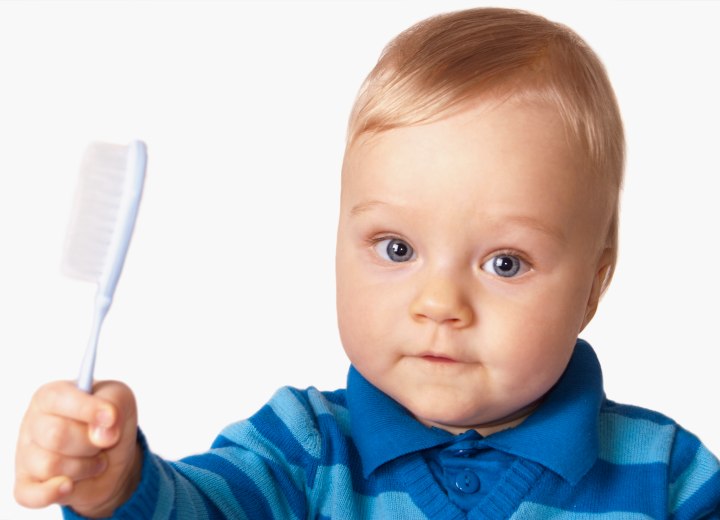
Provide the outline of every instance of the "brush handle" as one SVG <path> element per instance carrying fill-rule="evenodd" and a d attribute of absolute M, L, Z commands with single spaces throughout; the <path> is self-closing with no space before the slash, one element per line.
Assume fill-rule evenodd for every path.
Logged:
<path fill-rule="evenodd" d="M 78 388 L 88 393 L 92 393 L 93 377 L 98 340 L 103 321 L 111 305 L 112 299 L 102 292 L 98 290 L 95 301 L 93 316 L 93 320 L 90 337 L 86 348 L 77 382 Z"/>

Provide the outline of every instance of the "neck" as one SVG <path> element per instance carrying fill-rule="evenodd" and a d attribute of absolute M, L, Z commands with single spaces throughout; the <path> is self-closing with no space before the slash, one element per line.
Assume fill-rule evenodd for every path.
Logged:
<path fill-rule="evenodd" d="M 543 399 L 542 397 L 526 406 L 504 417 L 485 423 L 473 425 L 453 425 L 421 420 L 425 425 L 436 427 L 457 435 L 472 429 L 476 431 L 484 437 L 503 430 L 517 426 L 533 413 L 541 403 Z"/>

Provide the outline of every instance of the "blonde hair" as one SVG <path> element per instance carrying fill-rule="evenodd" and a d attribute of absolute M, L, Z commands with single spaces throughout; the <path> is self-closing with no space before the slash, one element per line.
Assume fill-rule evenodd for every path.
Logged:
<path fill-rule="evenodd" d="M 361 135 L 430 122 L 462 108 L 463 103 L 482 97 L 502 99 L 511 98 L 548 103 L 558 109 L 570 137 L 583 153 L 587 167 L 605 188 L 610 217 L 606 246 L 612 249 L 613 257 L 603 284 L 603 292 L 609 284 L 616 262 L 618 234 L 619 193 L 622 185 L 625 149 L 622 123 L 615 95 L 603 65 L 591 48 L 574 32 L 565 26 L 528 12 L 497 8 L 479 8 L 443 14 L 421 21 L 400 34 L 385 47 L 376 65 L 363 83 L 350 115 L 347 143 L 348 150 Z"/>

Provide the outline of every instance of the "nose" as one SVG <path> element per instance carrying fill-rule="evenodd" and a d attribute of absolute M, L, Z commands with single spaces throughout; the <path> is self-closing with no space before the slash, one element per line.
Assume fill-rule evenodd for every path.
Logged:
<path fill-rule="evenodd" d="M 472 324 L 474 317 L 472 306 L 468 300 L 461 280 L 454 279 L 450 276 L 438 275 L 426 280 L 424 284 L 413 300 L 410 306 L 410 314 L 415 321 L 424 321 L 428 320 L 455 328 L 462 328 Z"/>

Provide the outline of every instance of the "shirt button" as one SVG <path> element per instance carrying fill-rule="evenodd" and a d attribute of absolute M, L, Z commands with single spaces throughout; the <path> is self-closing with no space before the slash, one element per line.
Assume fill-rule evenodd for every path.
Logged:
<path fill-rule="evenodd" d="M 480 481 L 476 474 L 469 469 L 464 469 L 456 476 L 455 485 L 461 492 L 469 494 L 474 493 L 480 488 Z"/>
<path fill-rule="evenodd" d="M 463 457 L 467 458 L 471 456 L 473 453 L 477 451 L 478 450 L 466 449 L 458 449 L 453 452 L 453 455 L 457 457 Z"/>

